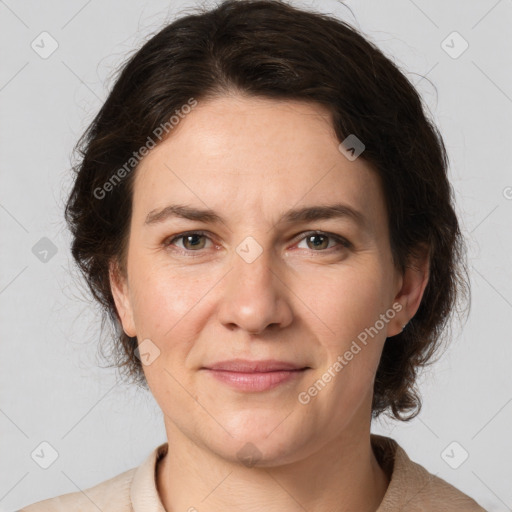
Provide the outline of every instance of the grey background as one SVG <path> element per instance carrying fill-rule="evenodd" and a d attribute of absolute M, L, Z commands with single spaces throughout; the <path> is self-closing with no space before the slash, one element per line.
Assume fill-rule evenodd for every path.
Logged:
<path fill-rule="evenodd" d="M 124 59 L 177 13 L 197 3 L 131 0 L 49 1 L 0 1 L 0 148 L 1 162 L 0 221 L 2 237 L 0 271 L 1 356 L 0 361 L 0 511 L 10 511 L 45 498 L 84 489 L 140 464 L 151 450 L 166 439 L 161 414 L 151 395 L 117 383 L 115 370 L 98 368 L 99 317 L 73 267 L 69 251 L 70 239 L 63 222 L 63 205 L 70 183 L 71 148 L 100 107 L 112 84 L 109 75 Z M 465 326 L 454 325 L 453 340 L 443 360 L 423 374 L 418 384 L 425 402 L 421 415 L 409 423 L 377 421 L 371 430 L 395 438 L 415 461 L 479 501 L 489 511 L 512 510 L 511 372 L 512 282 L 511 264 L 512 176 L 510 160 L 512 100 L 512 4 L 511 0 L 453 1 L 408 0 L 345 2 L 351 10 L 335 1 L 295 2 L 335 15 L 356 26 L 397 62 L 420 90 L 444 136 L 451 162 L 450 172 L 463 229 L 469 245 L 472 288 L 471 314 Z M 30 455 L 44 440 L 58 451 L 58 459 L 47 469 L 40 468 Z M 457 470 L 449 466 L 441 454 L 454 440 L 470 454 Z M 30 45 L 41 44 L 43 30 L 58 42 L 58 49 L 44 60 Z M 464 43 L 451 32 L 457 31 L 470 46 L 456 59 L 444 50 L 458 53 Z M 54 247 L 55 254 L 37 254 L 37 249 Z"/>

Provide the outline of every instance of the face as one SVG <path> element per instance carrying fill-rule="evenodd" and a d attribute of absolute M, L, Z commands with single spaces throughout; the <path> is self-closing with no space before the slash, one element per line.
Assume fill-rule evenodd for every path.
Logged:
<path fill-rule="evenodd" d="M 150 151 L 136 170 L 126 278 L 111 279 L 113 293 L 125 333 L 138 338 L 147 383 L 164 414 L 168 435 L 179 432 L 194 444 L 233 462 L 240 457 L 240 449 L 252 442 L 262 463 L 275 464 L 299 460 L 344 433 L 348 436 L 368 427 L 374 378 L 386 337 L 397 334 L 417 308 L 425 283 L 413 276 L 407 279 L 394 268 L 391 257 L 386 209 L 379 176 L 361 157 L 351 161 L 339 150 L 328 112 L 317 104 L 227 96 L 199 104 L 171 131 L 171 136 Z M 304 370 L 243 373 L 206 369 L 220 362 L 236 359 L 286 362 Z"/>

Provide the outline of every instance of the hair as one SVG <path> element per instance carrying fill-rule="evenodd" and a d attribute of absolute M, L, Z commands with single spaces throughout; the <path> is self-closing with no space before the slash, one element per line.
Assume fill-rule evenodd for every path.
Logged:
<path fill-rule="evenodd" d="M 454 208 L 453 192 L 447 177 L 448 160 L 443 140 L 414 86 L 383 52 L 347 23 L 324 14 L 299 9 L 279 0 L 226 0 L 209 10 L 203 8 L 173 21 L 153 36 L 119 68 L 114 85 L 102 107 L 74 147 L 81 160 L 73 167 L 74 181 L 65 209 L 65 218 L 72 235 L 72 255 L 93 296 L 100 304 L 104 322 L 113 327 L 112 364 L 130 381 L 148 389 L 137 351 L 137 339 L 124 333 L 110 287 L 109 264 L 114 261 L 121 275 L 126 276 L 126 259 L 132 208 L 133 182 L 138 160 L 133 157 L 163 125 L 169 126 L 169 119 L 193 98 L 198 102 L 232 95 L 313 102 L 328 108 L 338 141 L 353 133 L 366 145 L 361 157 L 379 174 L 387 208 L 391 251 L 395 267 L 403 272 L 423 249 L 429 248 L 429 279 L 417 312 L 400 334 L 386 340 L 374 381 L 372 418 L 384 413 L 404 422 L 417 416 L 422 406 L 416 383 L 419 370 L 433 361 L 451 316 L 462 297 L 469 298 L 469 285 L 465 247 Z"/>

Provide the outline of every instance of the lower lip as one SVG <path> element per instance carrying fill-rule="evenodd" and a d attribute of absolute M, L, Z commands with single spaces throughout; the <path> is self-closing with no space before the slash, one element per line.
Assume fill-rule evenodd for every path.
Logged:
<path fill-rule="evenodd" d="M 221 370 L 216 370 L 206 369 L 213 377 L 241 391 L 258 392 L 272 389 L 280 385 L 302 376 L 306 369 L 294 370 L 246 373 Z"/>

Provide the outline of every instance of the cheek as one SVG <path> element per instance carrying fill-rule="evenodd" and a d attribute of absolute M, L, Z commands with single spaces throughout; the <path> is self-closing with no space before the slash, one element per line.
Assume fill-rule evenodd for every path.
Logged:
<path fill-rule="evenodd" d="M 386 329 L 379 319 L 381 314 L 385 312 L 389 293 L 385 270 L 378 262 L 377 258 L 360 265 L 355 264 L 341 268 L 322 279 L 308 281 L 314 285 L 303 289 L 301 293 L 307 293 L 310 302 L 305 301 L 316 314 L 311 321 L 315 322 L 314 331 L 318 333 L 319 342 L 325 351 L 322 372 L 330 372 L 335 375 L 331 391 L 337 400 L 355 401 L 353 405 L 371 388 L 386 337 Z M 336 368 L 332 366 L 337 362 Z"/>
<path fill-rule="evenodd" d="M 366 328 L 373 326 L 385 307 L 387 295 L 383 270 L 379 265 L 362 263 L 348 265 L 321 275 L 312 276 L 307 280 L 302 281 L 297 293 L 298 297 L 306 297 L 304 301 L 315 314 L 315 321 L 323 325 L 322 332 L 337 340 L 349 340 L 355 337 Z"/>
<path fill-rule="evenodd" d="M 136 284 L 133 298 L 135 322 L 139 336 L 139 343 L 147 338 L 158 347 L 158 356 L 148 365 L 142 366 L 147 382 L 153 394 L 162 407 L 167 403 L 173 403 L 181 397 L 183 389 L 177 382 L 185 383 L 188 377 L 184 362 L 199 335 L 203 325 L 201 321 L 203 313 L 201 300 L 212 285 L 204 279 L 200 280 L 189 275 L 183 270 L 172 270 L 141 265 L 137 274 L 134 273 L 132 282 Z"/>
<path fill-rule="evenodd" d="M 210 287 L 208 278 L 199 279 L 191 274 L 185 269 L 170 269 L 164 266 L 157 266 L 148 261 L 134 268 L 132 279 L 133 287 L 132 302 L 134 311 L 135 323 L 143 332 L 160 338 L 171 330 L 180 329 L 184 319 L 199 303 Z"/>

